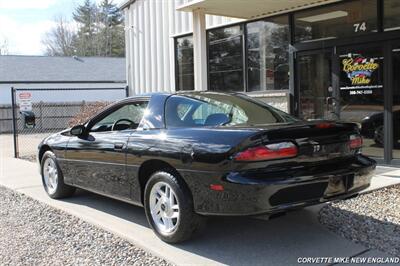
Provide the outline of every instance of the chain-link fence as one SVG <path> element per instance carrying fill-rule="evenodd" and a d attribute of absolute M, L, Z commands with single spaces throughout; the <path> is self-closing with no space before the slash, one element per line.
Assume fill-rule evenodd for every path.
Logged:
<path fill-rule="evenodd" d="M 12 124 L 14 139 L 14 155 L 17 157 L 31 160 L 35 160 L 36 158 L 38 144 L 47 136 L 76 124 L 84 122 L 90 117 L 111 103 L 128 96 L 128 89 L 124 87 L 122 88 L 11 88 L 12 100 L 11 112 L 12 114 Z"/>

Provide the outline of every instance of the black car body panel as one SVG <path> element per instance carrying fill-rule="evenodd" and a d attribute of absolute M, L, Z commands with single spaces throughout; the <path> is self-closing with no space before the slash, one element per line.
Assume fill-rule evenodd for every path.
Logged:
<path fill-rule="evenodd" d="M 160 93 L 151 95 L 129 98 L 112 106 L 87 122 L 85 126 L 89 129 L 97 121 L 122 104 L 134 101 L 148 101 L 146 112 L 137 129 L 103 132 L 91 132 L 79 137 L 70 135 L 68 130 L 53 135 L 45 139 L 39 146 L 39 159 L 45 150 L 50 149 L 54 151 L 65 179 L 65 183 L 139 205 L 143 205 L 143 188 L 142 171 L 145 165 L 161 169 L 168 166 L 178 172 L 191 191 L 196 213 L 208 215 L 250 215 L 279 212 L 284 210 L 301 207 L 331 200 L 349 197 L 368 187 L 376 164 L 374 161 L 349 148 L 349 135 L 359 133 L 357 125 L 349 123 L 336 123 L 326 128 L 317 127 L 324 121 L 305 122 L 297 120 L 261 125 L 236 125 L 193 127 L 167 127 L 165 120 L 165 105 L 172 94 Z M 296 143 L 299 152 L 296 157 L 276 160 L 249 162 L 237 162 L 233 158 L 237 153 L 251 147 L 280 141 L 290 141 Z M 223 185 L 223 192 L 210 189 L 212 184 Z"/>
<path fill-rule="evenodd" d="M 297 167 L 286 167 L 282 168 L 273 166 L 274 170 L 267 169 L 258 169 L 251 171 L 230 172 L 219 177 L 225 189 L 222 193 L 210 193 L 209 187 L 202 186 L 202 182 L 193 182 L 192 187 L 198 189 L 199 199 L 195 199 L 196 207 L 199 213 L 207 214 L 230 215 L 252 215 L 279 212 L 289 209 L 302 207 L 332 200 L 349 197 L 368 187 L 375 164 L 372 160 L 361 155 L 356 158 L 351 158 L 352 163 L 348 166 L 348 162 L 333 160 L 317 167 L 312 164 L 306 165 L 301 169 Z M 186 179 L 194 181 L 208 179 L 208 182 L 215 182 L 209 173 L 200 173 L 184 172 Z"/>

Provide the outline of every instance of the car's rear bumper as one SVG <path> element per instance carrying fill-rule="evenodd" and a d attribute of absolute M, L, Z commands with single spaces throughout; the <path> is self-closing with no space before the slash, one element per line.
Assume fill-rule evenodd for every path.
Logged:
<path fill-rule="evenodd" d="M 307 206 L 329 201 L 351 197 L 369 186 L 376 165 L 375 161 L 364 156 L 360 155 L 355 157 L 353 161 L 345 166 L 337 165 L 331 165 L 324 167 L 314 168 L 309 168 L 301 170 L 290 170 L 280 173 L 274 172 L 266 173 L 264 177 L 260 178 L 260 172 L 255 179 L 250 172 L 232 172 L 225 175 L 218 181 L 224 186 L 224 191 L 214 191 L 210 189 L 209 184 L 213 179 L 207 178 L 207 184 L 201 184 L 196 182 L 196 188 L 191 187 L 193 194 L 195 209 L 199 214 L 210 215 L 253 215 L 274 213 Z"/>

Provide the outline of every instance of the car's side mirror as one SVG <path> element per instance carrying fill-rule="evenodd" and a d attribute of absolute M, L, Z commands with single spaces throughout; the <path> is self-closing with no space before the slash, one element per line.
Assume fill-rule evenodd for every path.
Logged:
<path fill-rule="evenodd" d="M 85 131 L 85 126 L 81 125 L 75 125 L 77 126 L 72 127 L 70 131 L 70 134 L 74 136 L 81 136 Z"/>

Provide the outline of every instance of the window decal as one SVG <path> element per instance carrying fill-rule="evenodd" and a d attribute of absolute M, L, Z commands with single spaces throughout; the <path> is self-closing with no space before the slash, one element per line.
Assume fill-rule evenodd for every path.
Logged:
<path fill-rule="evenodd" d="M 374 71 L 379 68 L 379 63 L 373 58 L 369 58 L 358 57 L 354 58 L 346 58 L 342 60 L 343 71 L 346 72 L 347 76 L 351 81 L 351 85 L 369 85 L 371 82 L 371 77 Z"/>

